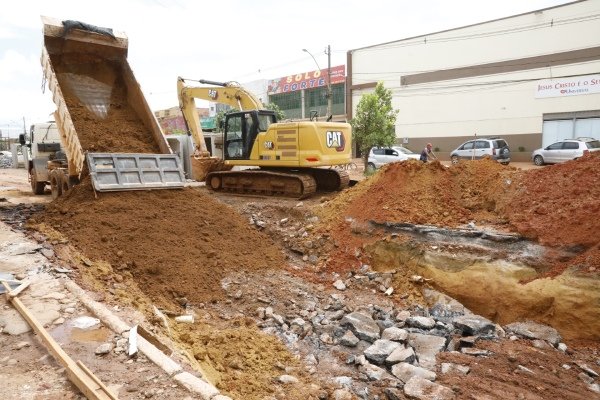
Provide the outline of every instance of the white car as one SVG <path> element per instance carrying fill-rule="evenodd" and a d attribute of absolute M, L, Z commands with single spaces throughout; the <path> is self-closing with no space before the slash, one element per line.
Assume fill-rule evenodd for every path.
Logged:
<path fill-rule="evenodd" d="M 560 163 L 579 158 L 580 157 L 589 152 L 593 152 L 600 151 L 600 141 L 592 138 L 580 138 L 576 139 L 568 139 L 554 143 L 546 147 L 535 150 L 532 154 L 532 159 L 533 163 L 539 166 L 546 164 Z"/>
<path fill-rule="evenodd" d="M 372 148 L 369 154 L 367 169 L 372 171 L 386 164 L 394 162 L 404 161 L 410 159 L 414 159 L 419 160 L 420 155 L 404 147 L 398 146 L 394 146 L 389 148 Z"/>

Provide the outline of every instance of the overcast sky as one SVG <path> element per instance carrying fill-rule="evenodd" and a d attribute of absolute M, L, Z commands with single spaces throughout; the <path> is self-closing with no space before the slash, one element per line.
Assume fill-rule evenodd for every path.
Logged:
<path fill-rule="evenodd" d="M 314 60 L 301 49 L 306 48 L 313 54 L 321 68 L 327 68 L 326 46 L 331 44 L 332 66 L 345 64 L 348 50 L 504 17 L 570 2 L 566 0 L 370 0 L 329 1 L 325 0 L 223 0 L 209 1 L 183 0 L 105 0 L 96 2 L 57 0 L 20 0 L 5 5 L 0 16 L 0 130 L 14 137 L 23 130 L 23 116 L 27 124 L 48 120 L 55 107 L 48 92 L 42 94 L 42 70 L 40 64 L 42 29 L 40 14 L 63 20 L 72 19 L 125 32 L 129 39 L 129 62 L 153 110 L 177 106 L 176 76 L 197 79 L 248 82 L 259 79 L 269 79 L 316 69 Z"/>

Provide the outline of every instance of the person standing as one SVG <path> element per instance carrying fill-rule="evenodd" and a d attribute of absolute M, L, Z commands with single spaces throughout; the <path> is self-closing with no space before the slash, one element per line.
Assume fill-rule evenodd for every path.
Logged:
<path fill-rule="evenodd" d="M 432 150 L 432 144 L 428 142 L 426 146 L 423 150 L 420 155 L 420 160 L 423 162 L 431 161 L 433 160 L 437 160 L 437 155 L 436 157 Z"/>

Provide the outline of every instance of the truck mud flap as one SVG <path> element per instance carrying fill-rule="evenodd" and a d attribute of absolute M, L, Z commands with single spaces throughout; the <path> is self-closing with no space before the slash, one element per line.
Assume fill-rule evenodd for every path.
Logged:
<path fill-rule="evenodd" d="M 94 188 L 97 192 L 113 191 L 184 188 L 185 178 L 180 159 L 177 155 L 171 154 L 95 153 L 87 153 L 87 160 L 90 174 Z"/>

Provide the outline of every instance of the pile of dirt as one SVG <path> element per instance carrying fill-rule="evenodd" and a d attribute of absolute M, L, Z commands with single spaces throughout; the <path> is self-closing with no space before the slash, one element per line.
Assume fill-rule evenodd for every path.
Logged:
<path fill-rule="evenodd" d="M 198 189 L 139 191 L 104 193 L 95 198 L 90 185 L 86 182 L 71 189 L 70 193 L 47 206 L 47 210 L 29 221 L 34 224 L 43 223 L 57 230 L 90 259 L 103 260 L 111 264 L 114 270 L 128 271 L 141 289 L 156 302 L 163 304 L 176 298 L 184 298 L 195 303 L 220 299 L 223 292 L 219 282 L 229 271 L 277 268 L 284 266 L 283 254 L 270 238 L 254 229 L 233 209 L 216 201 L 209 195 Z"/>
<path fill-rule="evenodd" d="M 363 183 L 359 194 L 343 195 L 330 202 L 319 211 L 320 215 L 335 215 L 324 220 L 321 229 L 331 232 L 333 238 L 345 238 L 354 247 L 365 239 L 357 241 L 347 237 L 353 226 L 370 221 L 381 222 L 398 222 L 456 227 L 472 221 L 477 225 L 491 225 L 500 230 L 511 229 L 529 238 L 538 240 L 541 244 L 569 250 L 576 254 L 599 244 L 600 220 L 593 217 L 600 209 L 600 154 L 593 154 L 573 161 L 536 170 L 520 171 L 488 159 L 466 162 L 446 168 L 437 162 L 425 164 L 415 161 L 389 164 L 378 173 L 375 180 L 370 179 Z M 593 254 L 585 259 L 587 266 L 597 268 L 598 257 Z"/>
<path fill-rule="evenodd" d="M 230 328 L 216 329 L 210 326 L 195 325 L 193 331 L 185 326 L 176 326 L 174 333 L 177 339 L 201 365 L 209 378 L 222 391 L 235 399 L 261 400 L 270 395 L 280 398 L 301 400 L 306 398 L 310 391 L 311 378 L 307 377 L 299 360 L 293 356 L 281 341 L 274 336 L 259 332 L 253 320 L 233 320 Z M 289 387 L 284 392 L 275 383 L 278 377 L 287 373 L 293 375 L 301 381 Z"/>
<path fill-rule="evenodd" d="M 122 63 L 87 54 L 67 54 L 59 57 L 55 55 L 51 57 L 63 95 L 67 105 L 81 145 L 84 151 L 103 152 L 160 153 L 159 148 L 150 130 L 144 124 L 129 102 L 127 87 L 123 79 L 124 73 Z"/>
<path fill-rule="evenodd" d="M 600 241 L 600 219 L 596 217 L 600 211 L 600 154 L 596 153 L 573 161 L 554 165 L 524 173 L 515 195 L 511 197 L 510 208 L 506 208 L 506 213 L 515 230 L 546 245 L 553 246 L 570 246 L 587 248 L 594 245 Z"/>
<path fill-rule="evenodd" d="M 524 340 L 497 342 L 489 341 L 479 341 L 476 347 L 492 352 L 489 357 L 474 357 L 456 352 L 444 352 L 438 354 L 438 361 L 442 363 L 453 363 L 469 367 L 469 374 L 454 372 L 438 375 L 438 382 L 454 389 L 458 399 L 576 399 L 585 400 L 595 397 L 580 376 L 582 370 L 572 359 L 579 360 L 577 364 L 593 365 L 598 354 L 595 348 L 580 348 L 573 357 L 558 351 L 547 344 L 539 349 Z"/>
<path fill-rule="evenodd" d="M 374 177 L 366 181 L 360 195 L 335 199 L 326 209 L 335 211 L 327 214 L 341 213 L 342 217 L 349 217 L 363 221 L 390 222 L 405 222 L 419 224 L 431 224 L 443 226 L 455 226 L 475 220 L 489 219 L 489 213 L 496 210 L 496 198 L 506 192 L 512 183 L 511 178 L 515 171 L 513 168 L 503 166 L 491 160 L 483 160 L 471 163 L 464 163 L 448 168 L 437 162 L 425 164 L 416 160 L 407 162 L 388 164 Z"/>

